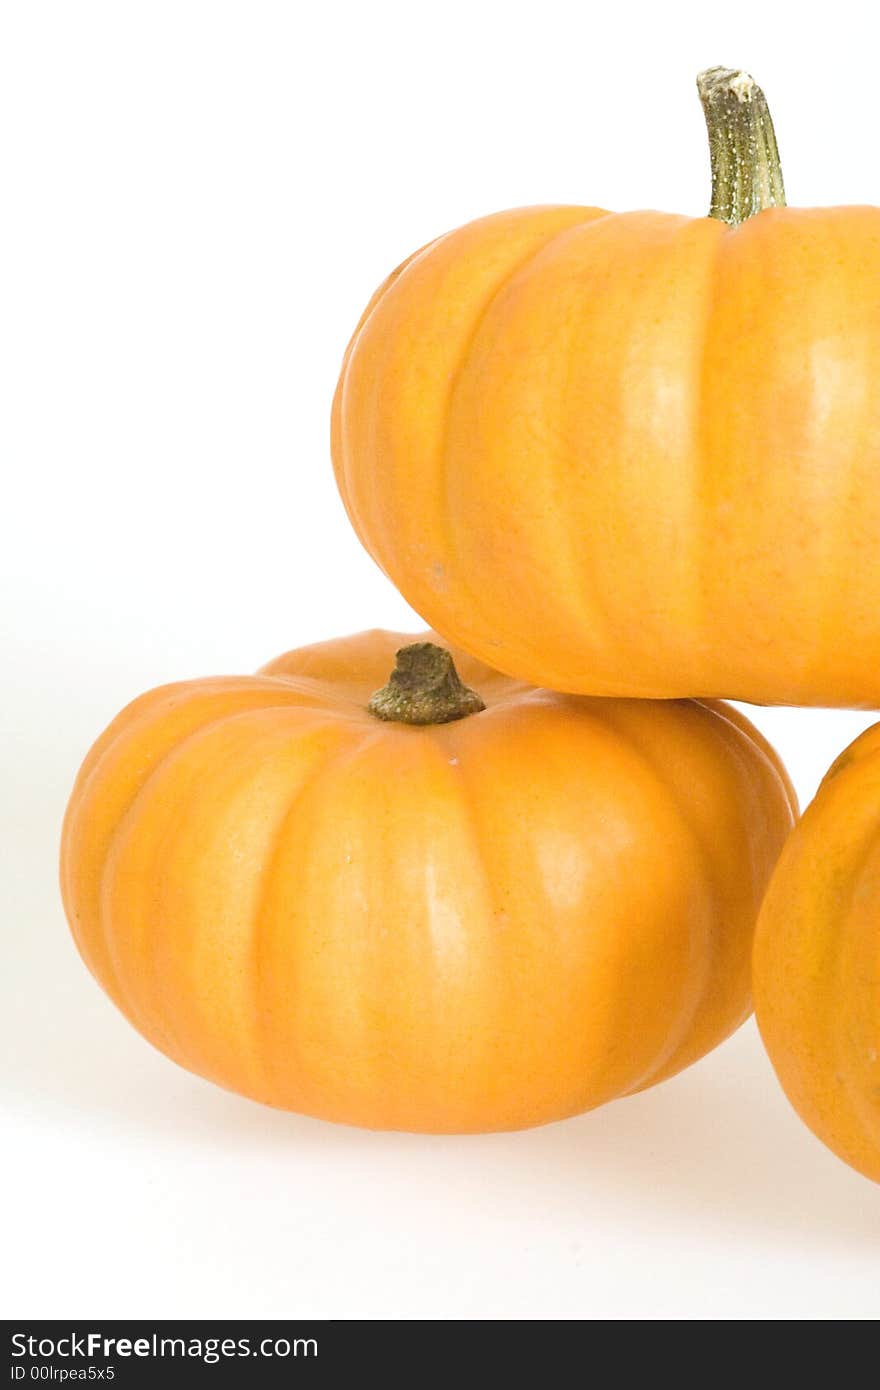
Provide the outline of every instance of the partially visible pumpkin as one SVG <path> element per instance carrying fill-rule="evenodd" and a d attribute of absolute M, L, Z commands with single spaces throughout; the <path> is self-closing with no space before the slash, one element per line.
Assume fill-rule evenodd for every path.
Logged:
<path fill-rule="evenodd" d="M 62 887 L 70 924 L 86 964 L 136 1028 L 182 1066 L 265 1103 L 352 1124 L 424 1131 L 484 1131 L 535 1125 L 579 1112 L 667 1077 L 706 1052 L 739 1025 L 750 1009 L 749 964 L 753 927 L 763 890 L 793 818 L 793 794 L 776 756 L 740 714 L 718 703 L 601 701 L 528 688 L 456 652 L 455 662 L 483 699 L 461 685 L 448 654 L 424 641 L 401 651 L 395 676 L 372 701 L 404 640 L 399 634 L 372 632 L 291 652 L 253 676 L 196 680 L 151 691 L 124 710 L 90 751 L 72 794 L 63 836 Z"/>
<path fill-rule="evenodd" d="M 782 854 L 760 915 L 754 951 L 754 991 L 759 1027 L 773 1065 L 790 1102 L 807 1125 L 836 1154 L 866 1176 L 880 1183 L 880 724 L 861 735 L 834 764 Z"/>
<path fill-rule="evenodd" d="M 348 347 L 334 401 L 333 458 L 342 498 L 362 542 L 416 610 L 445 637 L 516 677 L 566 691 L 647 697 L 724 696 L 769 703 L 878 706 L 880 696 L 880 208 L 786 209 L 771 122 L 761 92 L 745 74 L 713 70 L 701 79 L 713 155 L 713 215 L 700 219 L 650 211 L 613 214 L 595 207 L 545 206 L 498 213 L 440 237 L 402 265 L 374 295 Z"/>

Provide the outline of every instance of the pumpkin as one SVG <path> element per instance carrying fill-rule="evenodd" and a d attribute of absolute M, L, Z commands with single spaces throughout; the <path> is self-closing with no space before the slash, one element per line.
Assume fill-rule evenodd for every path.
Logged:
<path fill-rule="evenodd" d="M 699 80 L 713 151 L 712 215 L 695 218 L 651 211 L 614 214 L 597 207 L 543 206 L 489 215 L 433 242 L 397 269 L 373 297 L 348 347 L 335 397 L 332 444 L 336 476 L 349 515 L 364 545 L 417 611 L 445 637 L 513 676 L 561 690 L 642 697 L 726 696 L 762 702 L 876 707 L 880 699 L 880 210 L 873 207 L 787 209 L 772 127 L 762 92 L 745 74 L 713 69 Z"/>
<path fill-rule="evenodd" d="M 757 1019 L 769 1056 L 786 1094 L 801 1118 L 829 1148 L 860 1172 L 880 1183 L 880 724 L 862 734 L 832 767 L 782 854 L 759 917 L 754 954 L 754 985 Z"/>
<path fill-rule="evenodd" d="M 124 710 L 90 751 L 73 791 L 63 834 L 62 889 L 69 921 L 84 961 L 132 1024 L 174 1061 L 228 1088 L 275 1106 L 369 1127 L 441 1132 L 510 1129 L 558 1119 L 661 1080 L 693 1061 L 736 1028 L 750 1009 L 749 958 L 759 900 L 793 817 L 793 793 L 774 754 L 740 714 L 720 704 L 599 701 L 529 688 L 427 638 L 406 646 L 398 633 L 370 632 L 293 651 L 252 676 L 196 680 L 153 690 Z"/>

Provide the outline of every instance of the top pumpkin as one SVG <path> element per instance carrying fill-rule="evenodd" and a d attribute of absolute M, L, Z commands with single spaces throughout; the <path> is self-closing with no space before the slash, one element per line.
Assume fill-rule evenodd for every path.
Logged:
<path fill-rule="evenodd" d="M 747 75 L 716 69 L 698 79 L 713 152 L 713 204 L 710 218 L 561 206 L 520 209 L 483 218 L 433 242 L 397 269 L 373 297 L 348 349 L 334 403 L 333 454 L 340 490 L 359 537 L 411 604 L 443 636 L 514 676 L 562 690 L 632 696 L 725 696 L 760 702 L 864 706 L 880 705 L 880 209 L 863 206 L 802 210 L 786 208 L 773 132 L 763 95 Z"/>

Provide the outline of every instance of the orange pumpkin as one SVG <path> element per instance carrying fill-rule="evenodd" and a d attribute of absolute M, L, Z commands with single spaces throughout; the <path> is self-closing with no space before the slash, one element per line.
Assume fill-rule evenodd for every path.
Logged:
<path fill-rule="evenodd" d="M 403 640 L 398 634 L 373 632 L 288 653 L 253 676 L 196 680 L 151 691 L 124 710 L 91 750 L 73 791 L 63 836 L 62 887 L 69 921 L 86 964 L 136 1028 L 178 1063 L 229 1088 L 269 1104 L 358 1125 L 426 1131 L 494 1131 L 556 1120 L 658 1081 L 698 1058 L 738 1026 L 750 1008 L 749 961 L 754 920 L 765 885 L 793 818 L 793 796 L 780 762 L 742 716 L 723 705 L 590 700 L 526 687 L 456 652 L 462 675 L 483 697 L 462 686 L 447 652 L 424 642 L 402 650 L 395 676 L 371 701 Z"/>
<path fill-rule="evenodd" d="M 771 1060 L 787 1096 L 803 1120 L 836 1154 L 871 1179 L 880 1182 L 880 728 L 878 724 L 859 737 L 834 765 L 783 852 L 760 915 L 754 951 L 754 988 L 758 1023 Z"/>
<path fill-rule="evenodd" d="M 342 497 L 362 542 L 412 605 L 445 637 L 518 678 L 568 691 L 650 697 L 725 695 L 760 702 L 877 706 L 880 691 L 880 209 L 869 207 L 786 209 L 770 119 L 761 92 L 745 75 L 715 70 L 700 79 L 713 155 L 713 209 L 705 218 L 571 206 L 526 208 L 490 216 L 434 241 L 395 271 L 371 301 L 348 347 L 334 403 L 333 456 Z"/>

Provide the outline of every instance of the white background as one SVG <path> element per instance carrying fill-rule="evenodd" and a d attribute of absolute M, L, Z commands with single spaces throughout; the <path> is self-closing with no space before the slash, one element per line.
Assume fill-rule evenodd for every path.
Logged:
<path fill-rule="evenodd" d="M 5 4 L 0 49 L 2 350 L 3 856 L 4 1204 L 3 1312 L 8 1316 L 323 1316 L 371 1318 L 862 1319 L 880 1316 L 880 1190 L 842 1166 L 802 1128 L 777 1088 L 752 1026 L 676 1081 L 577 1120 L 521 1135 L 448 1139 L 362 1133 L 267 1110 L 210 1087 L 153 1053 L 108 1004 L 75 955 L 58 901 L 55 866 L 59 825 L 70 784 L 89 743 L 119 707 L 140 690 L 175 677 L 251 669 L 286 647 L 367 626 L 419 626 L 350 533 L 331 478 L 328 442 L 329 403 L 345 341 L 373 286 L 411 250 L 445 229 L 495 208 L 551 200 L 704 213 L 709 175 L 694 74 L 712 63 L 750 66 L 770 96 L 792 203 L 878 201 L 876 63 L 868 5 L 800 6 L 618 3 L 391 3 L 39 3 Z M 786 758 L 804 799 L 837 752 L 871 719 L 863 714 L 776 710 L 753 713 Z"/>

